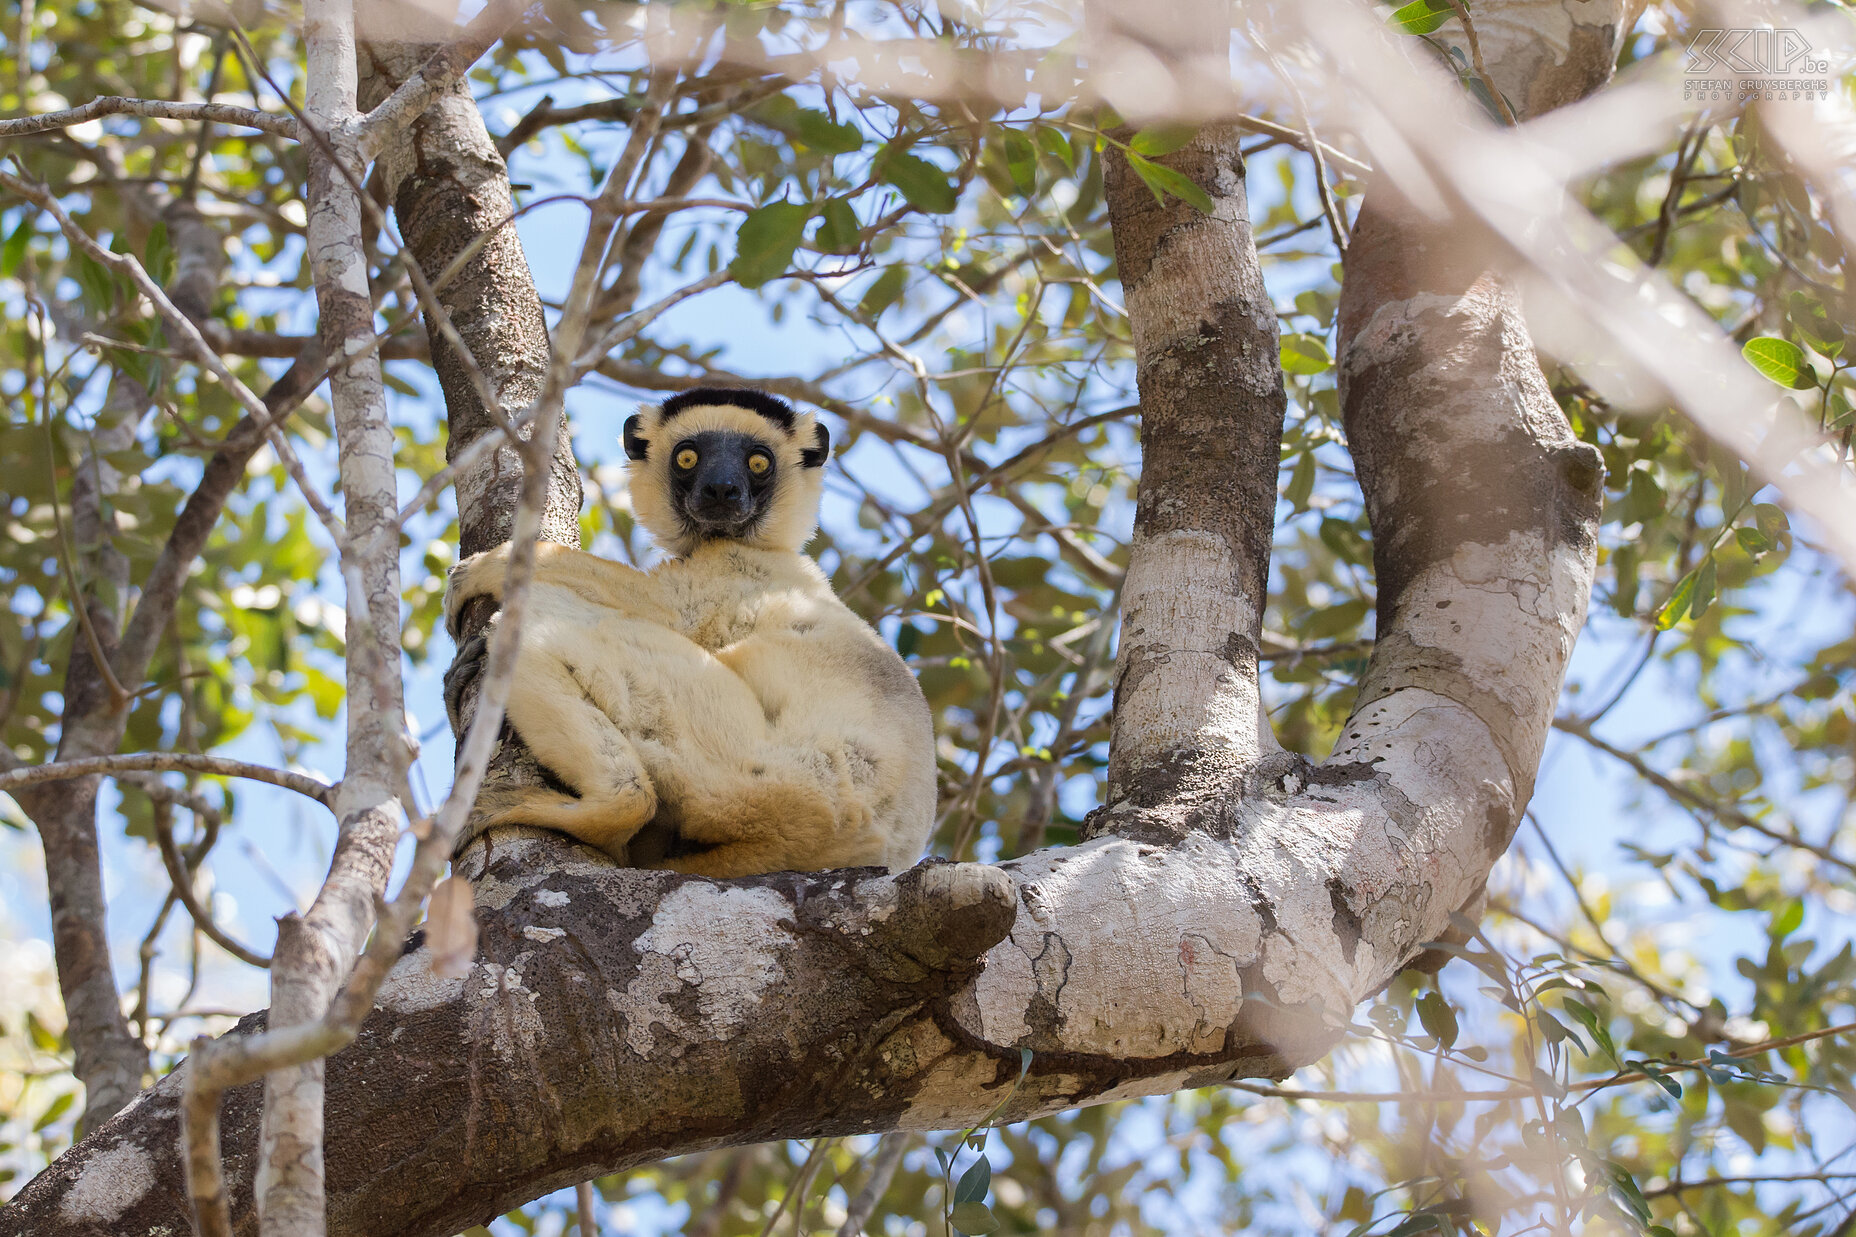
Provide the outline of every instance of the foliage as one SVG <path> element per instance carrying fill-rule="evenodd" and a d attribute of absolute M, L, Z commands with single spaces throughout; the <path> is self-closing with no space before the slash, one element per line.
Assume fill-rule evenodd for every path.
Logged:
<path fill-rule="evenodd" d="M 1555 394 L 1608 469 L 1599 590 L 1536 820 L 1494 882 L 1492 917 L 1434 979 L 1412 971 L 1355 1018 L 1348 1046 L 1285 1091 L 1229 1089 L 1080 1111 L 910 1151 L 875 1211 L 871 1232 L 986 1232 L 977 1204 L 1006 1232 L 1127 1233 L 1207 1227 L 1259 1232 L 1847 1232 L 1852 1048 L 1856 963 L 1836 917 L 1856 904 L 1848 796 L 1856 766 L 1849 586 L 1742 463 L 1705 444 L 1673 415 L 1625 412 L 1553 369 Z M 675 199 L 632 225 L 640 241 L 603 308 L 616 317 L 724 268 L 737 286 L 657 319 L 614 351 L 570 402 L 591 474 L 588 544 L 621 558 L 646 556 L 613 468 L 609 405 L 704 381 L 757 378 L 839 417 L 846 431 L 816 552 L 839 590 L 910 659 L 935 710 L 943 776 L 939 852 L 994 859 L 1073 839 L 1104 778 L 1117 597 L 1139 468 L 1129 341 L 1101 199 L 1104 152 L 1119 145 L 1152 190 L 1206 206 L 1163 160 L 1191 131 L 1128 128 L 1106 110 L 894 98 L 820 67 L 790 79 L 765 60 L 824 39 L 843 9 L 794 1 L 708 9 L 718 63 L 681 83 L 632 197 Z M 27 762 L 47 758 L 75 641 L 71 588 L 97 548 L 73 541 L 69 503 L 79 469 L 114 469 L 108 541 L 142 578 L 235 408 L 224 390 L 181 361 L 149 312 L 24 205 L 0 202 L 3 533 L 0 539 L 0 742 Z M 1848 257 L 1819 187 L 1767 150 L 1757 108 L 1708 114 L 1668 149 L 1593 177 L 1585 205 L 1745 342 L 1748 363 L 1814 411 L 1829 449 L 1851 454 Z M 1307 156 L 1263 135 L 1249 145 L 1252 218 L 1278 308 L 1290 404 L 1268 630 L 1266 694 L 1283 744 L 1319 757 L 1335 737 L 1372 638 L 1372 542 L 1339 422 L 1334 363 L 1339 268 Z M 260 453 L 219 525 L 133 711 L 128 748 L 214 750 L 243 740 L 313 763 L 342 702 L 340 596 L 325 541 L 272 453 Z M 166 203 L 195 200 L 232 259 L 210 313 L 258 390 L 313 323 L 303 242 L 304 162 L 291 143 L 221 127 L 114 117 L 9 147 L 94 235 L 172 271 Z M 254 7 L 247 34 L 264 74 L 230 33 L 115 0 L 37 0 L 29 43 L 9 28 L 0 65 L 0 113 L 47 110 L 110 94 L 219 99 L 283 111 L 277 90 L 301 95 L 301 55 L 284 20 Z M 866 1175 L 872 1139 L 715 1152 L 598 1183 L 640 1225 L 719 1235 L 834 1229 Z M 548 5 L 472 73 L 493 131 L 507 132 L 533 107 L 644 98 L 648 78 L 630 5 Z M 571 201 L 597 187 L 624 140 L 621 124 L 592 119 L 541 127 L 509 153 L 525 237 L 544 290 L 561 282 L 550 233 L 580 227 Z M 58 1035 L 23 1007 L 5 1013 L 5 1171 L 35 1170 L 70 1134 Z M 169 1062 L 218 1001 L 233 964 L 183 928 L 154 923 L 136 1019 Z M 432 717 L 437 605 L 456 530 L 443 503 L 419 521 L 406 548 L 405 651 Z M 417 357 L 390 361 L 407 494 L 443 462 L 434 388 Z M 854 19 L 983 56 L 1012 32 L 977 18 L 884 4 Z M 374 242 L 382 322 L 417 352 L 414 306 L 389 227 Z M 326 406 L 313 398 L 285 426 L 318 482 L 334 486 Z M 148 801 L 129 791 L 107 825 L 127 863 L 151 848 Z M 1391 15 L 1412 33 L 1446 42 L 1449 5 L 1423 0 Z M 127 445 L 98 456 L 121 383 L 139 384 Z M 1661 12 L 1641 28 L 1633 57 L 1683 44 L 1687 28 Z M 499 1221 L 499 1231 L 558 1231 L 560 1203 L 545 1201 Z M 234 836 L 264 828 L 243 797 L 216 786 Z M 172 1004 L 151 1003 L 147 966 L 191 974 Z M 1032 39 L 1052 75 L 1074 68 L 1067 43 Z M 697 180 L 671 188 L 685 160 L 707 148 Z M 1346 217 L 1358 186 L 1333 184 Z"/>

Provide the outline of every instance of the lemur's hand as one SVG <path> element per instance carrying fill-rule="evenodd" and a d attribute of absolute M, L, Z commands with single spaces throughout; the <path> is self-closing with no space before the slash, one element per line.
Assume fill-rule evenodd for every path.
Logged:
<path fill-rule="evenodd" d="M 444 605 L 446 628 L 454 638 L 458 635 L 460 617 L 466 604 L 478 597 L 500 600 L 508 567 L 510 544 L 506 543 L 491 550 L 465 558 L 450 570 Z"/>

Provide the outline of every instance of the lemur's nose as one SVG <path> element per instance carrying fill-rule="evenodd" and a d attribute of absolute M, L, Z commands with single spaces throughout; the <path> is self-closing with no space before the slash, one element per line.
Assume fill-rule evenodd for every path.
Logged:
<path fill-rule="evenodd" d="M 702 486 L 702 496 L 705 501 L 720 503 L 734 503 L 739 501 L 742 496 L 742 489 L 731 481 L 709 481 Z"/>

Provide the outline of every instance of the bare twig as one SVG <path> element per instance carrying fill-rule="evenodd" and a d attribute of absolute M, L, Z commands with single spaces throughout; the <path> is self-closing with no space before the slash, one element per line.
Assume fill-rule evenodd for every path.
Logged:
<path fill-rule="evenodd" d="M 225 933 L 214 920 L 210 910 L 200 904 L 193 886 L 193 877 L 181 855 L 173 837 L 171 804 L 156 795 L 153 806 L 154 829 L 159 849 L 174 892 L 201 932 L 227 952 L 251 966 L 268 968 L 272 958 L 248 948 Z"/>
<path fill-rule="evenodd" d="M 127 275 L 138 291 L 151 303 L 197 361 L 233 395 L 239 403 L 266 431 L 267 437 L 309 505 L 338 546 L 345 542 L 343 528 L 307 475 L 300 460 L 277 424 L 279 417 L 229 369 L 204 338 L 196 325 L 177 307 L 132 254 L 117 254 L 100 245 L 78 225 L 46 187 L 0 170 L 0 186 L 21 196 L 52 216 L 71 243 L 96 262 Z"/>
<path fill-rule="evenodd" d="M 264 782 L 294 791 L 328 807 L 335 789 L 307 775 L 222 757 L 189 753 L 146 752 L 103 756 L 46 763 L 0 774 L 0 794 L 45 782 L 131 771 L 177 771 L 213 776 L 235 777 Z"/>
<path fill-rule="evenodd" d="M 1474 70 L 1479 80 L 1487 90 L 1507 125 L 1512 126 L 1518 124 L 1518 120 L 1487 69 L 1467 5 L 1466 0 L 1449 0 L 1459 17 L 1469 49 Z"/>
<path fill-rule="evenodd" d="M 578 1227 L 577 1237 L 597 1237 L 599 1231 L 596 1217 L 594 1192 L 591 1182 L 583 1181 L 576 1186 L 576 1207 Z"/>
<path fill-rule="evenodd" d="M 237 106 L 211 103 L 187 103 L 106 95 L 74 108 L 0 121 L 0 140 L 68 128 L 108 115 L 131 115 L 145 118 L 208 122 L 259 130 L 279 137 L 294 140 L 300 135 L 295 119 Z"/>
<path fill-rule="evenodd" d="M 910 1133 L 898 1131 L 883 1135 L 873 1154 L 868 1178 L 848 1207 L 845 1219 L 838 1231 L 837 1237 L 860 1237 L 874 1210 L 888 1188 L 912 1138 Z"/>

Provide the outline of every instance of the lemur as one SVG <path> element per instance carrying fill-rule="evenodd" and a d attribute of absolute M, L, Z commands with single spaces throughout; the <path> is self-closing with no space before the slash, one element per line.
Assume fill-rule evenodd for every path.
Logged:
<path fill-rule="evenodd" d="M 762 391 L 698 388 L 628 418 L 623 433 L 633 514 L 669 557 L 647 572 L 560 545 L 541 543 L 506 718 L 542 765 L 570 792 L 536 786 L 490 804 L 488 823 L 523 823 L 557 829 L 629 863 L 722 878 L 772 871 L 866 865 L 910 867 L 925 846 L 935 809 L 934 735 L 924 695 L 901 657 L 835 595 L 823 570 L 800 550 L 815 530 L 830 435 L 813 417 Z M 465 559 L 450 574 L 445 613 L 454 636 L 463 605 L 480 595 L 500 599 L 509 555 L 507 546 Z"/>

